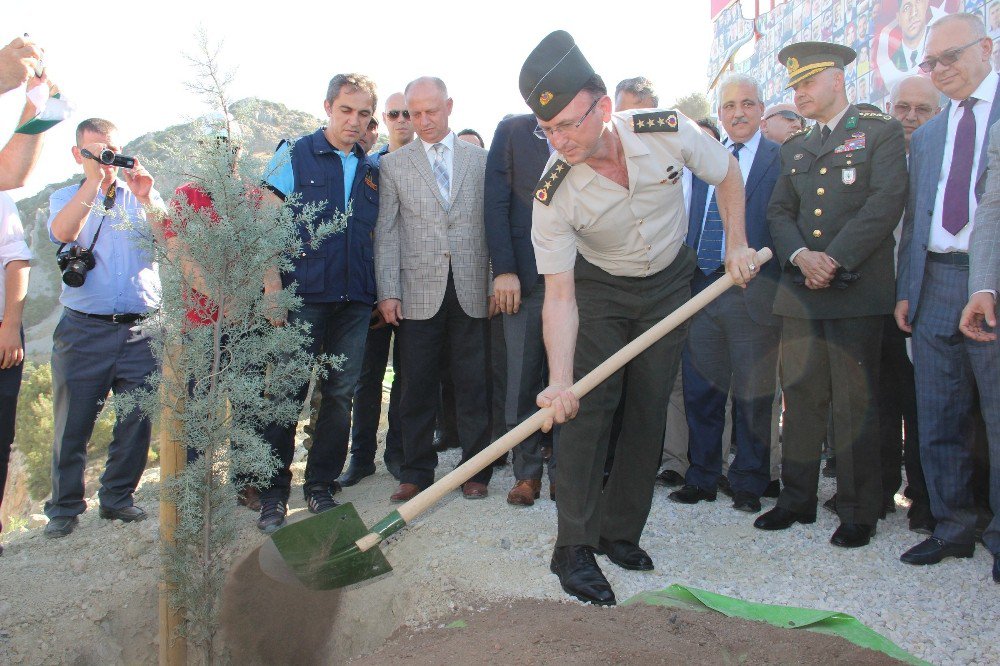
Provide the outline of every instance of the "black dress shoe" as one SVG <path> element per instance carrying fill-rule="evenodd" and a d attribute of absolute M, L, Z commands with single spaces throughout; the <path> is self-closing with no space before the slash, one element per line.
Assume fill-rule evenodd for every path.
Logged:
<path fill-rule="evenodd" d="M 555 547 L 549 569 L 558 576 L 563 590 L 572 596 L 584 602 L 600 605 L 616 605 L 616 600 L 613 590 L 597 564 L 594 555 L 594 550 L 589 546 L 576 545 Z"/>
<path fill-rule="evenodd" d="M 760 499 L 751 493 L 741 491 L 737 491 L 734 496 L 733 508 L 737 510 L 749 513 L 757 513 L 761 511 L 761 506 Z"/>
<path fill-rule="evenodd" d="M 874 526 L 855 523 L 841 523 L 830 539 L 831 544 L 839 547 L 848 548 L 856 548 L 865 546 L 869 544 L 870 540 L 875 534 L 876 530 Z"/>
<path fill-rule="evenodd" d="M 735 497 L 734 496 L 734 491 L 732 490 L 730 482 L 728 478 L 720 475 L 717 482 L 717 487 L 718 491 L 731 498 Z"/>
<path fill-rule="evenodd" d="M 815 522 L 816 518 L 816 513 L 806 514 L 790 511 L 780 507 L 775 508 L 757 518 L 754 523 L 754 527 L 760 529 L 769 531 L 782 530 L 787 529 L 797 522 L 804 524 L 810 524 Z"/>
<path fill-rule="evenodd" d="M 915 565 L 924 565 L 937 564 L 947 557 L 966 558 L 972 558 L 974 551 L 975 543 L 963 544 L 952 543 L 932 536 L 905 552 L 900 558 L 902 562 Z"/>
<path fill-rule="evenodd" d="M 673 470 L 668 469 L 664 469 L 656 477 L 657 481 L 669 487 L 674 487 L 683 485 L 685 480 L 683 475 Z"/>
<path fill-rule="evenodd" d="M 595 553 L 605 555 L 615 564 L 622 568 L 630 570 L 643 571 L 653 570 L 654 565 L 648 554 L 639 546 L 630 542 L 622 540 L 611 541 L 601 538 L 599 542 L 599 549 Z"/>
<path fill-rule="evenodd" d="M 75 529 L 79 522 L 77 516 L 58 516 L 50 519 L 44 529 L 44 536 L 49 539 L 60 538 L 67 536 Z"/>
<path fill-rule="evenodd" d="M 780 494 L 781 485 L 779 480 L 776 479 L 769 482 L 764 491 L 762 496 L 769 498 L 778 498 Z"/>
<path fill-rule="evenodd" d="M 701 501 L 715 501 L 717 497 L 716 491 L 706 491 L 694 485 L 686 484 L 680 489 L 672 492 L 667 496 L 671 500 L 679 503 L 690 504 L 695 504 Z"/>
<path fill-rule="evenodd" d="M 376 468 L 374 463 L 365 463 L 357 462 L 352 458 L 347 470 L 338 480 L 341 486 L 348 487 L 355 485 L 362 479 L 375 474 Z"/>
<path fill-rule="evenodd" d="M 138 507 L 133 505 L 117 509 L 106 508 L 102 506 L 99 510 L 99 514 L 100 518 L 110 520 L 120 520 L 124 522 L 137 522 L 147 519 L 147 513 Z"/>
<path fill-rule="evenodd" d="M 995 554 L 993 557 L 994 561 L 992 569 L 992 575 L 994 582 L 1000 584 L 1000 554 Z"/>

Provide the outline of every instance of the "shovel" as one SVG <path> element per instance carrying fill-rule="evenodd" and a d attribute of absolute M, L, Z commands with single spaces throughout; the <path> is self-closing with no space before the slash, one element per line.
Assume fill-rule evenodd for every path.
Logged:
<path fill-rule="evenodd" d="M 316 590 L 336 589 L 375 577 L 392 570 L 378 544 L 407 525 L 492 462 L 536 432 L 553 413 L 550 407 L 541 409 L 480 452 L 375 524 L 369 531 L 352 504 L 347 503 L 306 519 L 282 527 L 261 547 L 258 555 L 261 568 L 270 578 Z M 629 343 L 573 385 L 571 390 L 580 398 L 735 284 L 728 273 L 717 280 L 650 329 Z M 757 252 L 755 262 L 758 267 L 772 258 L 771 250 L 765 248 Z"/>

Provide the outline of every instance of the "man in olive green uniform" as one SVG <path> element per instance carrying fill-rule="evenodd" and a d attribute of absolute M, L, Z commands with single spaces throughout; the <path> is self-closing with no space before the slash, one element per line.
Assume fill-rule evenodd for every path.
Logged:
<path fill-rule="evenodd" d="M 615 113 L 603 82 L 586 61 L 570 35 L 559 30 L 545 38 L 525 61 L 519 81 L 521 92 L 554 150 L 535 193 L 531 234 L 539 273 L 546 277 L 542 324 L 550 371 L 550 384 L 538 397 L 539 407 L 554 407 L 554 421 L 561 424 L 558 477 L 558 535 L 551 565 L 565 591 L 581 600 L 601 604 L 615 604 L 614 593 L 595 561 L 595 553 L 605 553 L 612 562 L 626 569 L 650 570 L 654 562 L 638 545 L 650 507 L 665 423 L 665 406 L 678 366 L 685 330 L 673 331 L 627 365 L 623 424 L 613 470 L 602 491 L 602 478 L 612 419 L 621 398 L 624 371 L 619 371 L 587 396 L 582 405 L 568 388 L 577 380 L 689 299 L 694 252 L 682 245 L 688 228 L 680 176 L 683 166 L 717 187 L 718 209 L 726 225 L 725 265 L 735 280 L 742 285 L 757 273 L 753 251 L 746 247 L 743 182 L 737 162 L 720 143 L 708 138 L 693 122 L 675 111 L 637 110 Z"/>
<path fill-rule="evenodd" d="M 767 530 L 786 529 L 796 522 L 815 522 L 821 443 L 826 434 L 828 413 L 832 408 L 835 453 L 837 460 L 837 512 L 841 521 L 830 542 L 840 547 L 866 546 L 874 532 L 881 505 L 880 463 L 876 393 L 883 319 L 894 307 L 893 231 L 902 213 L 907 187 L 903 129 L 899 122 L 884 114 L 864 112 L 849 104 L 844 91 L 844 66 L 855 58 L 853 49 L 833 44 L 812 42 L 789 45 L 778 56 L 786 66 L 799 113 L 817 122 L 808 130 L 792 136 L 781 147 L 782 173 L 774 189 L 768 212 L 771 232 L 783 271 L 773 311 L 783 317 L 781 370 L 786 409 L 783 436 L 782 489 L 776 508 L 758 518 L 754 526 Z"/>

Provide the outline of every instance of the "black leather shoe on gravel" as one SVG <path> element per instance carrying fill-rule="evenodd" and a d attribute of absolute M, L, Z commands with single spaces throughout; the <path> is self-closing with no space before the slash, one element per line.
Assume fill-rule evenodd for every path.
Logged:
<path fill-rule="evenodd" d="M 61 538 L 69 535 L 79 523 L 77 516 L 57 516 L 49 520 L 44 530 L 44 536 L 50 539 Z"/>
<path fill-rule="evenodd" d="M 595 553 L 606 555 L 612 562 L 620 567 L 628 570 L 643 571 L 653 570 L 654 565 L 649 555 L 639 546 L 630 542 L 622 540 L 611 541 L 601 538 L 599 542 L 599 548 Z"/>
<path fill-rule="evenodd" d="M 593 547 L 582 545 L 555 547 L 549 569 L 558 576 L 563 590 L 572 596 L 584 602 L 599 605 L 616 605 L 614 592 L 596 562 Z"/>
<path fill-rule="evenodd" d="M 973 558 L 975 543 L 964 544 L 948 542 L 933 536 L 913 547 L 901 555 L 900 560 L 905 563 L 915 565 L 930 565 L 939 563 L 944 559 L 949 557 L 962 558 Z"/>
<path fill-rule="evenodd" d="M 123 522 L 138 522 L 144 520 L 148 517 L 145 511 L 136 506 L 128 506 L 118 509 L 111 509 L 100 506 L 99 513 L 100 518 L 108 520 L 120 520 Z"/>
<path fill-rule="evenodd" d="M 754 495 L 750 493 L 742 491 L 736 491 L 733 500 L 733 508 L 737 510 L 749 513 L 758 513 L 762 510 L 760 499 Z"/>
<path fill-rule="evenodd" d="M 337 486 L 329 484 L 313 484 L 306 492 L 307 507 L 310 513 L 318 514 L 338 506 L 338 504 L 333 497 L 334 493 L 338 490 Z"/>
<path fill-rule="evenodd" d="M 271 498 L 261 497 L 261 504 L 260 514 L 257 524 L 258 529 L 266 534 L 270 534 L 274 532 L 284 524 L 287 511 L 287 504 L 285 500 L 278 498 Z"/>

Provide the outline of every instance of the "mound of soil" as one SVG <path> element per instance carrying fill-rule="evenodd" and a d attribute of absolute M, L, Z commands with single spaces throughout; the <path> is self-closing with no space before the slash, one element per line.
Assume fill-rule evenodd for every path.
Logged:
<path fill-rule="evenodd" d="M 435 627 L 417 631 L 401 626 L 383 647 L 372 654 L 349 662 L 356 666 L 380 666 L 387 663 L 427 664 L 458 663 L 535 665 L 546 664 L 751 664 L 759 665 L 809 663 L 867 665 L 903 663 L 881 653 L 861 648 L 843 639 L 801 630 L 780 629 L 765 623 L 726 617 L 717 613 L 682 610 L 643 604 L 605 608 L 541 600 L 521 600 L 503 604 L 496 604 L 445 619 Z"/>

